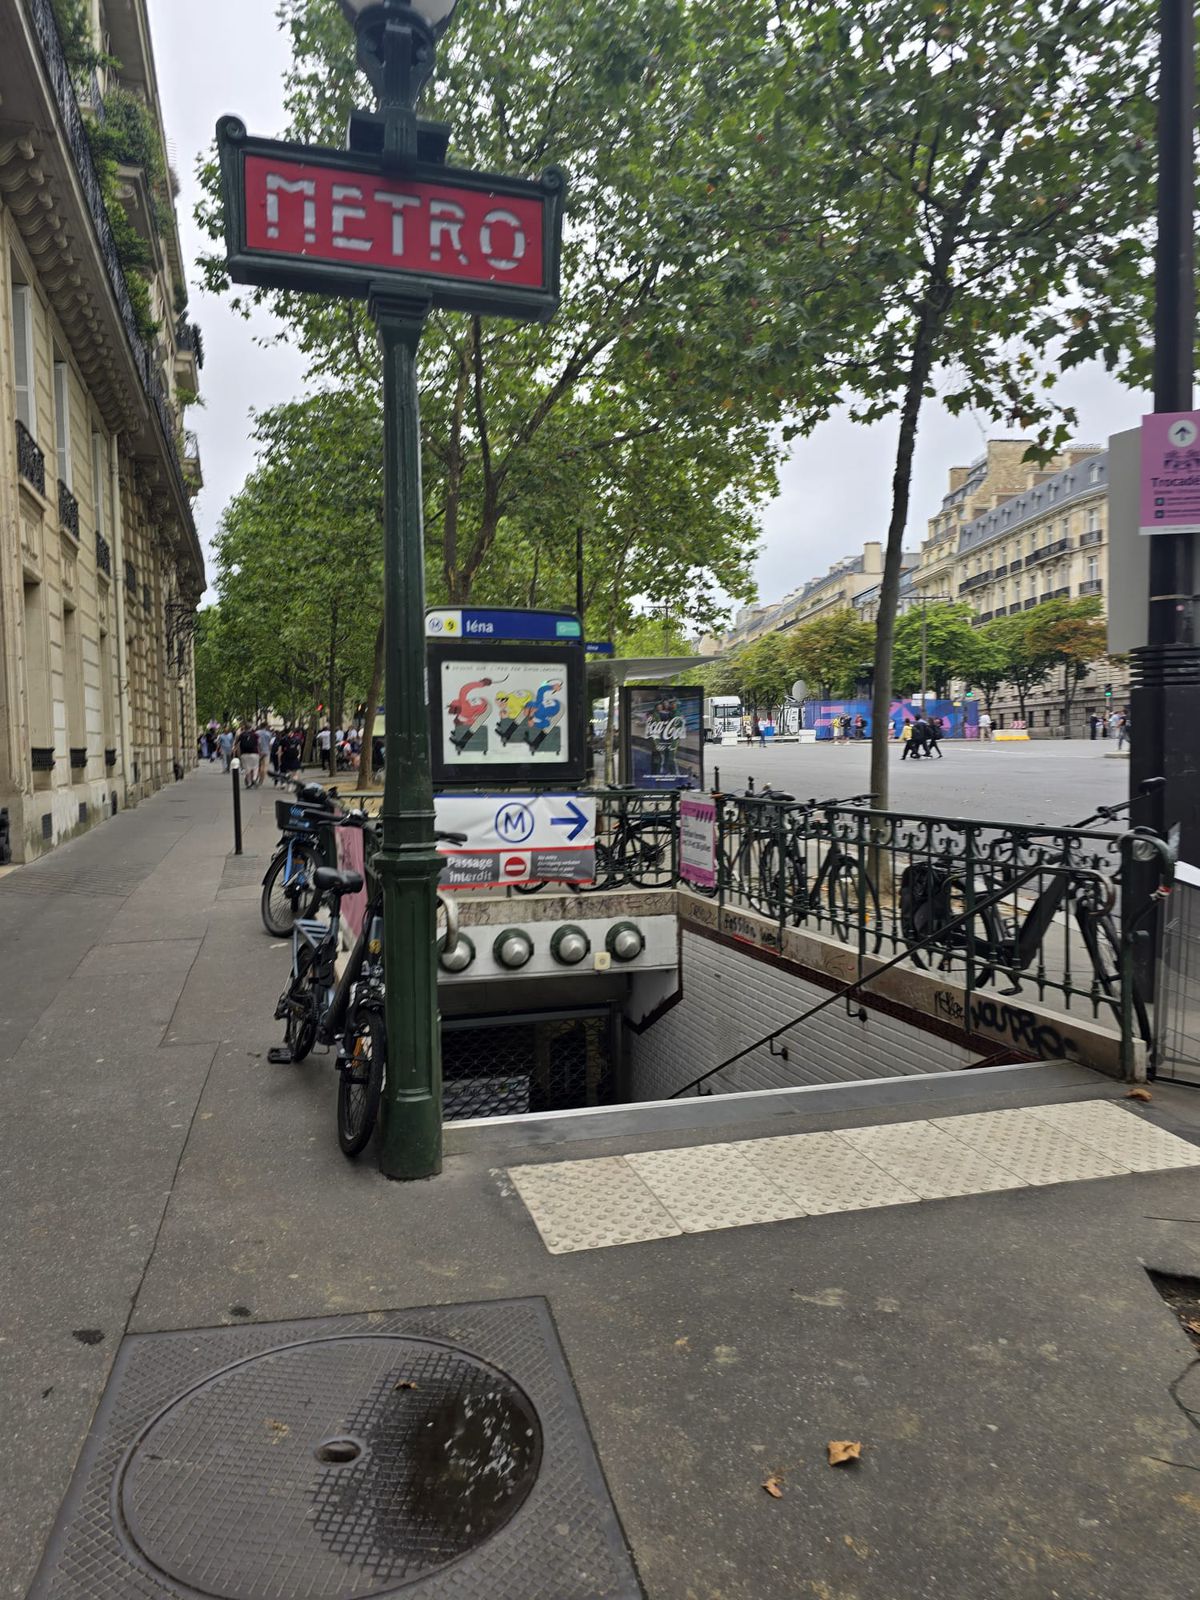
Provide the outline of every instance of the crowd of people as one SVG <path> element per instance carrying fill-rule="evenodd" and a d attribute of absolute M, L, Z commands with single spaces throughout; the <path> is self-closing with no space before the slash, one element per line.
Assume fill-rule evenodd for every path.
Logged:
<path fill-rule="evenodd" d="M 302 766 L 308 735 L 306 729 L 300 726 L 271 729 L 263 717 L 256 726 L 250 723 L 232 724 L 222 727 L 213 722 L 200 733 L 197 747 L 200 760 L 212 762 L 221 760 L 224 772 L 229 772 L 234 758 L 238 758 L 244 786 L 248 788 L 263 784 L 270 775 L 277 784 L 294 776 Z M 362 743 L 361 732 L 355 727 L 333 730 L 327 724 L 316 732 L 310 758 L 327 768 L 331 745 L 335 751 L 338 771 L 357 771 L 360 765 Z M 382 739 L 375 739 L 375 767 L 382 766 Z"/>
<path fill-rule="evenodd" d="M 902 747 L 901 760 L 908 758 L 919 759 L 923 756 L 929 760 L 935 755 L 942 760 L 943 754 L 940 746 L 944 731 L 942 720 L 938 715 L 928 717 L 921 712 L 914 718 L 905 718 L 900 733 Z"/>

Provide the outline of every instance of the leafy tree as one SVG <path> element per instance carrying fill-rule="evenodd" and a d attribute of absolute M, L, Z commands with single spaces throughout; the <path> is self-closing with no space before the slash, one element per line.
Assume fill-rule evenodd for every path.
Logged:
<path fill-rule="evenodd" d="M 842 695 L 852 693 L 855 684 L 862 676 L 862 667 L 871 660 L 873 648 L 873 628 L 848 607 L 824 614 L 787 631 L 782 637 L 786 642 L 790 674 L 789 683 L 799 678 L 823 694 Z"/>
<path fill-rule="evenodd" d="M 757 314 L 727 283 L 724 262 L 673 202 L 696 178 L 681 152 L 700 143 L 719 161 L 728 113 L 742 133 L 746 116 L 711 64 L 736 25 L 744 50 L 761 43 L 761 19 L 751 6 L 726 16 L 683 0 L 655 0 L 622 12 L 600 1 L 530 0 L 519 7 L 474 6 L 464 11 L 442 45 L 432 93 L 454 120 L 454 159 L 473 166 L 528 172 L 553 159 L 569 172 L 561 312 L 547 325 L 521 326 L 448 313 L 432 317 L 421 349 L 425 506 L 431 596 L 453 600 L 573 596 L 575 527 L 588 530 L 589 603 L 611 634 L 630 619 L 637 597 L 674 600 L 697 627 L 715 621 L 730 596 L 746 595 L 754 543 L 753 505 L 772 487 L 785 394 L 766 391 L 742 335 Z M 369 93 L 354 69 L 352 39 L 336 0 L 282 0 L 280 14 L 294 49 L 287 96 L 292 136 L 340 144 L 349 110 Z M 353 302 L 254 292 L 248 300 L 268 300 L 316 377 L 372 391 L 379 381 L 375 338 L 363 306 Z M 202 223 L 220 235 L 215 166 L 208 165 Z M 209 288 L 228 290 L 222 261 L 207 262 Z"/>
<path fill-rule="evenodd" d="M 1107 655 L 1107 628 L 1101 619 L 1102 607 L 1098 597 L 1090 596 L 1071 601 L 1063 599 L 1046 601 L 1031 609 L 1027 616 L 1027 636 L 1031 650 L 1044 656 L 1052 668 L 1061 666 L 1063 677 L 1064 736 L 1070 737 L 1070 715 L 1075 692 L 1093 663 Z"/>
<path fill-rule="evenodd" d="M 779 705 L 795 677 L 785 636 L 774 632 L 754 640 L 737 653 L 732 664 L 739 686 L 739 693 L 744 705 L 750 705 L 757 716 L 760 706 L 770 710 Z"/>
<path fill-rule="evenodd" d="M 959 668 L 967 686 L 980 689 L 987 712 L 991 716 L 993 702 L 1000 688 L 1009 678 L 1009 646 L 1003 635 L 1004 619 L 998 619 L 976 628 Z"/>
<path fill-rule="evenodd" d="M 785 296 L 804 286 L 791 393 L 802 394 L 815 372 L 823 394 L 830 366 L 837 367 L 863 422 L 897 417 L 891 508 L 876 637 L 871 787 L 885 806 L 888 789 L 887 719 L 901 557 L 921 408 L 938 386 L 952 412 L 968 408 L 1035 433 L 1039 453 L 1063 443 L 1076 421 L 1068 410 L 1059 415 L 1046 379 L 1065 333 L 1072 361 L 1100 351 L 1110 360 L 1145 328 L 1129 322 L 1119 266 L 1146 261 L 1153 121 L 1150 39 L 1155 11 L 1141 0 L 1061 0 L 858 0 L 781 0 L 756 103 L 764 160 L 743 224 L 771 245 L 762 260 Z"/>
<path fill-rule="evenodd" d="M 1032 611 L 997 619 L 990 625 L 997 647 L 1005 659 L 1005 679 L 1016 691 L 1021 721 L 1027 721 L 1026 701 L 1029 693 L 1046 679 L 1053 664 L 1053 658 L 1034 635 L 1030 618 L 1034 615 Z"/>
<path fill-rule="evenodd" d="M 260 461 L 226 511 L 215 544 L 219 621 L 211 623 L 212 679 L 223 686 L 225 697 L 246 711 L 271 703 L 291 722 L 323 702 L 331 727 L 338 725 L 347 700 L 367 699 L 366 748 L 380 691 L 383 657 L 380 596 L 382 567 L 382 429 L 374 397 L 335 391 L 259 414 L 254 431 Z"/>
<path fill-rule="evenodd" d="M 964 604 L 935 604 L 914 607 L 897 620 L 892 661 L 892 681 L 900 692 L 911 692 L 922 685 L 922 635 L 923 631 L 927 681 L 938 698 L 946 698 L 951 678 L 965 676 L 976 646 L 977 635 L 971 608 Z"/>

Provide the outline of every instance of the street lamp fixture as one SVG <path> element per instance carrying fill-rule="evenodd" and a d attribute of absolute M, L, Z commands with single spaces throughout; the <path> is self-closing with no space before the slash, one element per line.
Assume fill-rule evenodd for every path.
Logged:
<path fill-rule="evenodd" d="M 340 0 L 343 13 L 356 29 L 358 63 L 378 96 L 376 113 L 357 111 L 351 113 L 348 148 L 383 153 L 386 164 L 400 166 L 415 160 L 443 161 L 450 131 L 444 125 L 421 122 L 416 115 L 416 102 L 434 67 L 437 40 L 450 23 L 458 0 Z"/>

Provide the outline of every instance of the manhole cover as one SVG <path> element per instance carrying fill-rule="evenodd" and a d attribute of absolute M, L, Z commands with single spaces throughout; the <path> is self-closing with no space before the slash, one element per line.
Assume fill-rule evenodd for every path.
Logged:
<path fill-rule="evenodd" d="M 425 1600 L 636 1600 L 641 1592 L 545 1302 L 527 1299 L 134 1336 L 124 1340 L 29 1600 L 361 1600 L 386 1594 Z"/>
<path fill-rule="evenodd" d="M 506 1522 L 529 1496 L 541 1456 L 541 1430 L 529 1399 L 500 1371 L 452 1347 L 409 1339 L 367 1337 L 310 1342 L 256 1356 L 214 1376 L 171 1405 L 153 1421 L 128 1456 L 118 1484 L 119 1515 L 135 1548 L 154 1568 L 200 1592 L 226 1600 L 261 1600 L 298 1593 L 331 1600 L 380 1594 L 422 1577 L 478 1546 Z"/>

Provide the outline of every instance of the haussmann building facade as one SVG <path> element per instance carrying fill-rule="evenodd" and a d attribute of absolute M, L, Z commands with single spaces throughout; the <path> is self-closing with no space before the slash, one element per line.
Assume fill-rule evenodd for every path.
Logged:
<path fill-rule="evenodd" d="M 205 579 L 190 502 L 200 487 L 198 448 L 183 422 L 198 388 L 200 334 L 187 317 L 187 290 L 144 0 L 95 0 L 74 16 L 63 6 L 63 32 L 52 0 L 5 0 L 0 7 L 0 860 L 27 861 L 173 781 L 193 758 L 196 729 L 191 630 Z"/>

